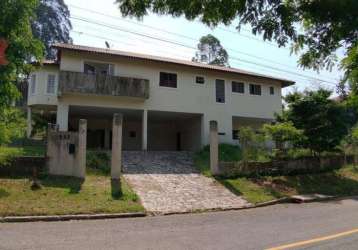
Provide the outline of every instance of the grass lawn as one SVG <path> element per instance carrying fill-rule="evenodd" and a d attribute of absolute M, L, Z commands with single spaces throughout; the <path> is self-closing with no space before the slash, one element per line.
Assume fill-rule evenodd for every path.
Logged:
<path fill-rule="evenodd" d="M 351 166 L 347 166 L 343 168 L 335 171 L 325 173 L 291 176 L 262 177 L 256 178 L 218 178 L 216 179 L 234 193 L 238 195 L 242 195 L 245 199 L 252 203 L 258 203 L 296 194 L 304 194 L 317 193 L 329 195 L 339 195 L 343 196 L 348 195 L 358 195 L 358 167 Z M 196 165 L 204 175 L 211 177 L 209 166 L 209 154 L 205 152 L 201 152 L 196 155 L 194 160 Z"/>
<path fill-rule="evenodd" d="M 0 178 L 0 216 L 27 215 L 40 215 L 98 213 L 111 213 L 134 212 L 139 212 L 144 210 L 139 201 L 137 196 L 122 179 L 122 189 L 123 195 L 120 197 L 113 196 L 111 190 L 111 184 L 110 177 L 103 174 L 97 171 L 91 170 L 87 174 L 85 182 L 77 178 L 67 177 L 50 177 L 48 176 L 41 178 L 42 189 L 36 190 L 31 190 L 31 182 L 25 178 Z"/>

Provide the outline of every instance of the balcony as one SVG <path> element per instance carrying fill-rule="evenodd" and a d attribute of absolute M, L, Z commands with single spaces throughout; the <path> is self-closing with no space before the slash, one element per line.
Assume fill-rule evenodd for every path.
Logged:
<path fill-rule="evenodd" d="M 94 95 L 111 96 L 132 97 L 144 99 L 149 99 L 149 80 L 145 79 L 141 79 L 135 78 L 114 76 L 110 75 L 98 74 L 88 74 L 80 72 L 60 71 L 59 84 L 59 96 L 67 94 L 81 94 Z"/>

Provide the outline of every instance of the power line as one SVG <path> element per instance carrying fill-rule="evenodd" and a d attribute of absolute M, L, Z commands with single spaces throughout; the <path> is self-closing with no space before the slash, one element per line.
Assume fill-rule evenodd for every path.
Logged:
<path fill-rule="evenodd" d="M 125 32 L 144 37 L 163 42 L 174 44 L 179 46 L 188 48 L 192 49 L 196 49 L 195 47 L 181 43 L 174 41 L 169 40 L 156 37 L 150 35 L 137 32 L 122 28 L 117 26 L 90 20 L 91 19 L 87 19 L 79 17 L 70 17 L 74 19 L 98 25 Z M 313 79 L 332 84 L 336 85 L 335 84 L 335 83 L 322 79 L 305 75 L 303 74 L 287 70 L 282 69 L 268 65 L 247 60 L 239 58 L 233 57 L 230 58 L 233 60 L 249 63 L 249 64 L 258 65 L 272 69 L 290 74 L 295 75 L 301 76 L 306 78 Z"/>

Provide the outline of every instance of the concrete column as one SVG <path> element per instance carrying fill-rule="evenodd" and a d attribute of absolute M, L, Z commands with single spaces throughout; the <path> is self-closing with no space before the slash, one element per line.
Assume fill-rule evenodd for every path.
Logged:
<path fill-rule="evenodd" d="M 104 141 L 104 145 L 105 149 L 108 149 L 106 150 L 110 149 L 110 130 L 109 128 L 105 128 Z"/>
<path fill-rule="evenodd" d="M 147 131 L 148 123 L 147 125 L 148 121 L 148 112 L 147 110 L 143 110 L 142 125 L 142 150 L 145 151 L 147 150 Z"/>
<path fill-rule="evenodd" d="M 86 174 L 86 158 L 87 130 L 87 120 L 83 119 L 80 119 L 79 122 L 78 142 L 77 158 L 78 166 L 75 166 L 74 171 L 74 176 L 84 179 Z"/>
<path fill-rule="evenodd" d="M 114 114 L 113 120 L 112 139 L 112 149 L 111 170 L 111 178 L 114 179 L 120 179 L 122 164 L 122 136 L 123 118 L 122 114 Z"/>
<path fill-rule="evenodd" d="M 69 109 L 69 105 L 67 104 L 59 103 L 57 107 L 57 113 L 56 122 L 59 127 L 59 131 L 68 131 L 68 123 Z"/>
<path fill-rule="evenodd" d="M 210 121 L 210 169 L 212 174 L 214 175 L 218 175 L 219 173 L 219 161 L 218 142 L 218 126 L 217 121 Z"/>
<path fill-rule="evenodd" d="M 27 138 L 30 138 L 31 137 L 32 129 L 32 112 L 31 107 L 28 106 L 27 109 L 27 129 L 26 134 L 27 132 Z"/>

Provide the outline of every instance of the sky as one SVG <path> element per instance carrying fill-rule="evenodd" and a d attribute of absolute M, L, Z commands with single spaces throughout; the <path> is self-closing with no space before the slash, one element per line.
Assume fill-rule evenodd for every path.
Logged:
<path fill-rule="evenodd" d="M 294 87 L 285 88 L 283 92 L 285 94 L 296 88 L 300 90 L 323 87 L 335 91 L 335 85 L 342 75 L 337 66 L 330 71 L 323 70 L 318 73 L 311 70 L 304 70 L 297 66 L 298 55 L 291 55 L 289 47 L 279 48 L 275 42 L 264 41 L 260 35 L 253 35 L 249 26 L 243 26 L 239 33 L 236 29 L 237 21 L 228 26 L 221 25 L 211 28 L 197 21 L 188 21 L 183 17 L 175 18 L 168 15 L 160 16 L 153 14 L 147 15 L 141 20 L 122 16 L 118 7 L 113 0 L 64 0 L 70 11 L 72 28 L 71 35 L 74 44 L 106 48 L 105 41 L 110 44 L 111 49 L 189 60 L 194 56 L 199 39 L 204 35 L 211 34 L 217 37 L 229 55 L 229 63 L 231 67 L 292 80 L 296 82 Z"/>

